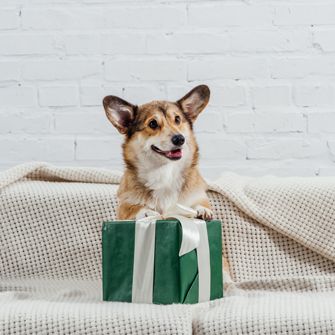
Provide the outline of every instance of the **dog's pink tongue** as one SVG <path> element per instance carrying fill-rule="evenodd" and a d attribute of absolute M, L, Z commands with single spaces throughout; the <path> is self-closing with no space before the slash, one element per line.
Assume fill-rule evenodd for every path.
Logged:
<path fill-rule="evenodd" d="M 167 154 L 168 157 L 173 158 L 181 158 L 182 156 L 182 150 L 180 149 L 176 149 L 178 150 L 169 151 Z"/>

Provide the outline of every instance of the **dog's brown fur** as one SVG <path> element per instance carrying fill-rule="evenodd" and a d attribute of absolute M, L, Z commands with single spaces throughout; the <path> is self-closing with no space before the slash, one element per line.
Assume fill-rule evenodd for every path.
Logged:
<path fill-rule="evenodd" d="M 198 115 L 207 105 L 209 98 L 209 90 L 207 86 L 201 85 L 194 89 L 177 102 L 155 101 L 139 106 L 135 106 L 119 98 L 112 96 L 105 97 L 104 105 L 107 116 L 113 124 L 125 137 L 123 148 L 123 156 L 126 167 L 118 192 L 119 204 L 117 215 L 119 219 L 135 219 L 141 210 L 157 211 L 161 213 L 168 209 L 158 205 L 152 206 L 157 203 L 156 186 L 150 188 L 140 175 L 142 153 L 139 144 L 153 138 L 168 139 L 174 134 L 186 134 L 187 140 L 187 145 L 190 150 L 190 160 L 181 166 L 182 181 L 176 184 L 178 195 L 177 202 L 193 208 L 198 211 L 198 216 L 209 220 L 212 215 L 209 202 L 205 192 L 207 186 L 200 174 L 198 168 L 199 150 L 193 132 L 193 123 Z M 149 125 L 153 119 L 157 121 L 159 128 L 151 129 Z M 177 162 L 167 162 L 168 158 L 163 158 L 162 164 L 177 164 Z M 180 122 L 175 122 L 179 116 Z"/>

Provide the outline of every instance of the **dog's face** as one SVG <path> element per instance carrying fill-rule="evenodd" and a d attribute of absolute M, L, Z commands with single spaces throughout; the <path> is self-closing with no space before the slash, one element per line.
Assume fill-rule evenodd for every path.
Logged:
<path fill-rule="evenodd" d="M 209 100 L 210 92 L 208 87 L 204 85 L 199 85 L 177 102 L 159 101 L 154 101 L 140 106 L 136 106 L 127 102 L 120 98 L 113 96 L 104 97 L 103 104 L 108 118 L 118 131 L 126 136 L 126 140 L 123 147 L 125 160 L 134 163 L 139 161 L 161 165 L 171 161 L 184 160 L 189 159 L 197 150 L 197 148 L 192 129 L 193 124 L 197 117 L 207 104 Z"/>

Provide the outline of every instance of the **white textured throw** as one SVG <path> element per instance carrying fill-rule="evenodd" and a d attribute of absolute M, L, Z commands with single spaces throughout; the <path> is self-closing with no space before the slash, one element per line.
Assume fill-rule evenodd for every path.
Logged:
<path fill-rule="evenodd" d="M 15 167 L 0 174 L 0 334 L 193 334 L 276 334 L 335 334 L 335 178 L 279 178 L 273 177 L 249 178 L 228 174 L 212 185 L 209 194 L 216 218 L 222 220 L 224 253 L 230 264 L 234 282 L 230 283 L 225 299 L 191 306 L 174 305 L 164 306 L 101 302 L 101 222 L 115 218 L 115 210 L 117 206 L 116 191 L 121 175 L 104 169 L 82 168 L 59 168 L 43 163 L 31 163 Z"/>

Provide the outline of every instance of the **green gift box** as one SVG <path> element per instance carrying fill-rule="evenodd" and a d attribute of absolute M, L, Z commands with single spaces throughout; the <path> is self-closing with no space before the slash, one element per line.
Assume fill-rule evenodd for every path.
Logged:
<path fill-rule="evenodd" d="M 199 302 L 199 276 L 198 257 L 199 249 L 195 249 L 181 256 L 179 254 L 183 237 L 183 227 L 177 219 L 170 219 L 166 220 L 157 220 L 155 224 L 153 271 L 152 278 L 152 303 L 159 304 L 168 304 L 177 303 L 190 304 Z M 114 301 L 133 302 L 133 280 L 135 245 L 135 221 L 112 221 L 103 223 L 102 234 L 102 261 L 103 301 Z M 209 253 L 206 264 L 209 273 L 205 273 L 208 283 L 208 301 L 223 297 L 222 256 L 221 222 L 217 220 L 205 222 L 207 230 L 206 236 Z"/>

